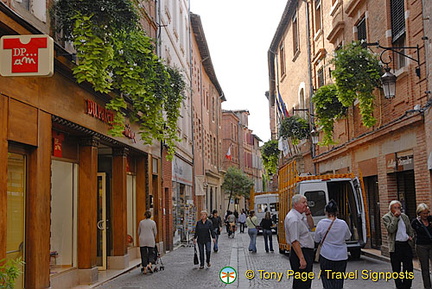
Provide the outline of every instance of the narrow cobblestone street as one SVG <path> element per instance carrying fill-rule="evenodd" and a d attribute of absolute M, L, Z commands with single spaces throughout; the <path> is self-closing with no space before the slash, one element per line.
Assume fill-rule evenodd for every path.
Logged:
<path fill-rule="evenodd" d="M 265 253 L 264 247 L 263 236 L 259 235 L 257 239 L 258 252 L 254 254 L 248 253 L 249 234 L 236 234 L 234 239 L 228 239 L 227 234 L 223 233 L 220 237 L 219 242 L 220 248 L 218 253 L 212 253 L 211 260 L 211 267 L 201 270 L 193 264 L 193 247 L 182 247 L 163 256 L 162 260 L 165 266 L 165 270 L 151 274 L 144 275 L 136 268 L 117 278 L 96 288 L 117 289 L 173 288 L 219 288 L 223 287 L 230 288 L 291 288 L 292 279 L 287 279 L 286 271 L 290 269 L 288 257 L 278 253 L 277 242 L 274 241 L 275 253 Z M 374 275 L 380 272 L 391 272 L 390 263 L 364 256 L 359 260 L 352 260 L 348 262 L 347 272 L 358 273 L 350 280 L 346 280 L 344 288 L 350 289 L 371 288 L 395 288 L 393 279 L 387 282 L 383 280 L 373 281 Z M 219 277 L 220 270 L 227 265 L 236 269 L 238 274 L 237 280 L 229 285 L 224 284 Z M 260 278 L 259 270 L 283 273 L 282 280 Z M 422 288 L 421 273 L 415 269 L 412 288 Z M 316 276 L 312 284 L 312 288 L 322 288 L 322 283 Z M 252 270 L 255 274 L 254 279 L 248 280 L 245 276 L 246 270 Z M 319 276 L 319 265 L 314 263 L 314 275 Z"/>

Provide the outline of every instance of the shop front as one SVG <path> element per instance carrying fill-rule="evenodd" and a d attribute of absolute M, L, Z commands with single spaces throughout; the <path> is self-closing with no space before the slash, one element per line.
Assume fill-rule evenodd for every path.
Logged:
<path fill-rule="evenodd" d="M 172 164 L 172 185 L 173 217 L 173 241 L 174 245 L 178 244 L 181 242 L 186 242 L 192 238 L 192 231 L 195 224 L 196 209 L 193 201 L 192 188 L 193 181 L 192 176 L 192 165 L 175 155 Z"/>
<path fill-rule="evenodd" d="M 110 112 L 105 109 L 105 101 L 76 85 L 73 79 L 56 74 L 51 78 L 0 78 L 0 84 L 5 88 L 0 96 L 0 122 L 2 129 L 0 133 L 0 203 L 4 208 L 0 220 L 0 258 L 22 258 L 26 264 L 15 288 L 68 288 L 82 284 L 89 284 L 97 281 L 99 272 L 109 269 L 121 269 L 129 266 L 129 261 L 139 257 L 137 227 L 146 209 L 150 209 L 149 195 L 158 200 L 159 182 L 160 144 L 144 145 L 135 132 L 139 129 L 131 123 L 121 137 L 111 137 L 109 133 Z"/>

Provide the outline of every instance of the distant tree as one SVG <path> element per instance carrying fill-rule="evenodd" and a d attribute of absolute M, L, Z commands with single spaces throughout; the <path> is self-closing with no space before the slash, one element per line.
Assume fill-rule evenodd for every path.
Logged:
<path fill-rule="evenodd" d="M 231 199 L 236 198 L 242 197 L 248 198 L 250 191 L 254 184 L 252 180 L 244 173 L 236 167 L 229 167 L 227 171 L 222 185 L 222 189 L 224 190 L 225 194 L 229 195 L 229 197 L 227 209 L 229 209 Z"/>

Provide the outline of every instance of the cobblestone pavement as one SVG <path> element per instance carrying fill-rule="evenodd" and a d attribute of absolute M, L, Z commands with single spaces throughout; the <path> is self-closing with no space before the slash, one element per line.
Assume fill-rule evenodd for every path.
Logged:
<path fill-rule="evenodd" d="M 128 272 L 117 278 L 96 288 L 117 289 L 176 288 L 257 288 L 291 288 L 293 279 L 287 279 L 287 272 L 290 268 L 288 257 L 278 253 L 277 241 L 273 240 L 275 249 L 275 253 L 265 253 L 263 238 L 260 234 L 257 239 L 258 252 L 254 255 L 248 251 L 249 238 L 247 234 L 236 234 L 234 239 L 228 238 L 226 232 L 219 237 L 219 253 L 212 253 L 211 260 L 211 267 L 200 270 L 193 263 L 193 247 L 182 247 L 171 252 L 161 258 L 165 266 L 165 270 L 151 274 L 143 275 L 138 268 Z M 387 262 L 363 256 L 360 260 L 349 260 L 346 272 L 356 273 L 351 280 L 346 280 L 344 288 L 348 289 L 381 288 L 395 288 L 393 279 L 387 282 L 384 280 L 372 281 L 371 278 L 364 280 L 362 276 L 372 277 L 379 272 L 391 272 L 391 265 Z M 230 266 L 236 269 L 238 276 L 234 283 L 227 285 L 222 282 L 219 277 L 220 271 L 224 266 Z M 268 273 L 260 278 L 260 269 L 269 272 L 281 272 L 283 276 L 280 281 L 273 279 L 265 279 Z M 412 289 L 423 288 L 420 271 L 415 270 Z M 316 277 L 312 283 L 312 288 L 322 288 L 321 280 Z M 252 270 L 256 277 L 249 281 L 245 276 L 246 270 Z M 319 265 L 314 263 L 314 275 L 319 276 Z"/>

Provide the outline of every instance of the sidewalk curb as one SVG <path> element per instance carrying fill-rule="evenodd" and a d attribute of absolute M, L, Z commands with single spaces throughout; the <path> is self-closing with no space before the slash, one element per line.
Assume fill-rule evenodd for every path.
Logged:
<path fill-rule="evenodd" d="M 362 255 L 375 259 L 383 261 L 390 262 L 390 258 L 382 255 L 373 254 L 373 253 L 365 251 L 366 250 L 362 250 Z"/>
<path fill-rule="evenodd" d="M 363 250 L 362 251 L 362 255 L 375 259 L 386 262 L 389 262 L 390 264 L 390 258 L 385 256 L 376 254 Z M 413 259 L 414 266 L 414 270 L 420 271 L 421 273 L 421 269 L 419 267 L 418 261 L 417 259 Z"/>

